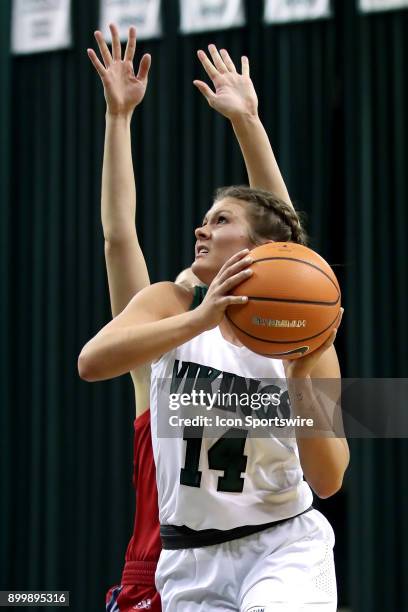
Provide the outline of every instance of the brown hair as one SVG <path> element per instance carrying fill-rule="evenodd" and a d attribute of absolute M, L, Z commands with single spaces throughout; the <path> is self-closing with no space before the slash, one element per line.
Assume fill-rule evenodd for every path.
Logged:
<path fill-rule="evenodd" d="M 215 194 L 215 201 L 219 201 L 227 197 L 237 199 L 246 203 L 246 211 L 250 225 L 249 238 L 255 244 L 260 244 L 269 239 L 281 242 L 292 242 L 307 245 L 307 235 L 301 224 L 300 216 L 290 204 L 278 198 L 268 191 L 258 189 L 254 189 L 244 185 L 219 188 Z"/>

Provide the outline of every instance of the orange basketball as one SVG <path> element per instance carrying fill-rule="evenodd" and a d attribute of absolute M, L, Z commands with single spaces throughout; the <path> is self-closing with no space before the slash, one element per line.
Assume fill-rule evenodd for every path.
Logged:
<path fill-rule="evenodd" d="M 253 275 L 234 289 L 233 294 L 249 296 L 248 302 L 242 305 L 235 305 L 228 308 L 227 317 L 240 341 L 250 350 L 269 357 L 281 359 L 296 359 L 319 348 L 329 336 L 339 317 L 341 297 L 339 285 L 335 275 L 328 263 L 314 251 L 302 245 L 286 242 L 264 244 L 251 251 Z"/>

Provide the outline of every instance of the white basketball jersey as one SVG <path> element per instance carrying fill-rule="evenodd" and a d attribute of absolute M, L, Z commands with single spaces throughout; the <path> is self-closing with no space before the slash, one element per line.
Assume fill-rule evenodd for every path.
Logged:
<path fill-rule="evenodd" d="M 206 376 L 214 382 L 223 377 L 230 383 L 236 378 L 256 386 L 261 379 L 280 379 L 280 384 L 285 384 L 285 375 L 282 361 L 274 360 L 257 355 L 244 347 L 240 347 L 228 342 L 222 337 L 221 330 L 217 327 L 196 337 L 166 354 L 152 365 L 150 405 L 154 457 L 156 465 L 160 523 L 179 526 L 184 525 L 195 530 L 212 529 L 227 530 L 241 526 L 263 524 L 297 515 L 311 506 L 313 496 L 309 486 L 304 480 L 298 456 L 296 440 L 292 438 L 277 439 L 271 432 L 267 437 L 255 438 L 243 431 L 244 437 L 240 440 L 217 439 L 204 437 L 192 440 L 184 440 L 182 434 L 178 438 L 158 437 L 158 412 L 163 406 L 159 401 L 163 380 L 171 380 L 173 389 L 180 390 L 179 384 L 182 379 Z"/>

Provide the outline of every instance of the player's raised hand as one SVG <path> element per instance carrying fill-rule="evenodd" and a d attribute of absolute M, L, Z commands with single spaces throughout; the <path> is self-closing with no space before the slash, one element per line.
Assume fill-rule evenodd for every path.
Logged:
<path fill-rule="evenodd" d="M 257 116 L 258 102 L 257 95 L 250 77 L 249 59 L 244 55 L 241 59 L 241 75 L 237 70 L 227 51 L 223 48 L 219 51 L 212 43 L 208 47 L 211 60 L 202 49 L 197 52 L 198 57 L 207 74 L 211 80 L 214 87 L 215 92 L 203 81 L 198 80 L 192 81 L 206 99 L 210 106 L 229 119 L 242 115 L 248 115 Z"/>
<path fill-rule="evenodd" d="M 130 27 L 127 44 L 123 58 L 118 29 L 113 23 L 109 25 L 112 38 L 112 53 L 111 53 L 101 32 L 96 30 L 95 36 L 103 62 L 101 62 L 93 49 L 88 49 L 87 54 L 102 80 L 108 112 L 112 114 L 127 114 L 132 113 L 135 107 L 143 100 L 148 82 L 148 75 L 152 57 L 148 54 L 143 55 L 138 68 L 138 72 L 135 76 L 133 63 L 136 47 L 136 31 L 135 27 Z"/>

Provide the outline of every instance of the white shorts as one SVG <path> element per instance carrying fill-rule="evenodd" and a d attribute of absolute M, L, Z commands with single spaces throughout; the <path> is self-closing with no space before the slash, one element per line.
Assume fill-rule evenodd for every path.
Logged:
<path fill-rule="evenodd" d="M 253 612 L 335 612 L 337 608 L 337 591 L 333 556 L 334 536 L 333 530 L 326 518 L 315 509 L 279 525 L 249 536 L 221 544 L 200 548 L 162 551 L 156 573 L 156 586 L 161 595 L 163 612 L 222 612 L 226 611 Z"/>

